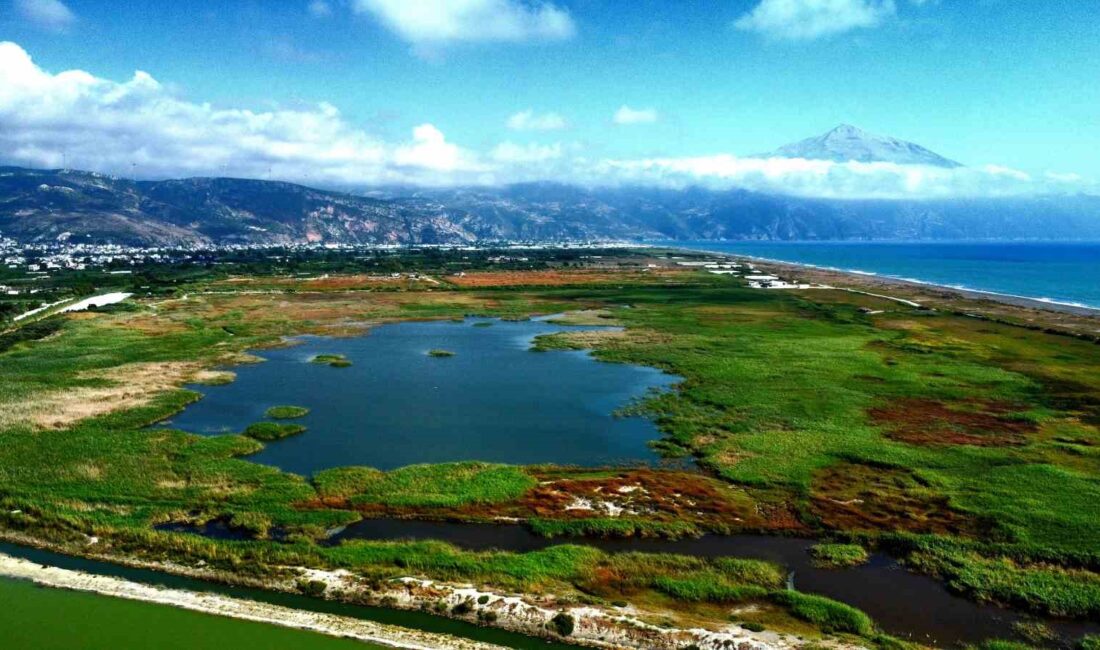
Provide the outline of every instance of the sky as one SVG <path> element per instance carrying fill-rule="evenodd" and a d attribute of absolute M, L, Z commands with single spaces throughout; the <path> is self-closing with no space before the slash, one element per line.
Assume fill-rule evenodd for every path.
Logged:
<path fill-rule="evenodd" d="M 632 0 L 346 0 L 214 1 L 0 0 L 0 161 L 13 165 L 78 168 L 144 178 L 201 175 L 233 175 L 352 187 L 400 183 L 436 185 L 551 180 L 589 184 L 698 184 L 835 197 L 941 196 L 1096 191 L 1100 169 L 1100 0 Z M 755 156 L 843 123 L 908 140 L 967 165 L 956 171 L 909 166 L 772 159 Z"/>

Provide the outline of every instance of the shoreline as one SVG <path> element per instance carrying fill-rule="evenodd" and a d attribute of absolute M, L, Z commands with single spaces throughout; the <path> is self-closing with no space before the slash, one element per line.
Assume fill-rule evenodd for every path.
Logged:
<path fill-rule="evenodd" d="M 40 586 L 88 593 L 173 607 L 213 615 L 285 627 L 407 650 L 506 650 L 501 646 L 443 634 L 423 631 L 348 617 L 292 608 L 212 593 L 202 593 L 138 583 L 120 578 L 49 566 L 0 553 L 0 578 L 29 581 Z"/>
<path fill-rule="evenodd" d="M 876 281 L 888 284 L 912 287 L 916 289 L 928 289 L 946 292 L 953 292 L 963 297 L 982 300 L 991 300 L 1013 306 L 1053 311 L 1086 317 L 1100 317 L 1100 306 L 1093 306 L 1079 303 L 1005 293 L 943 284 L 911 278 L 904 278 L 878 273 L 798 262 L 725 251 L 691 248 L 669 245 L 667 249 L 679 252 L 701 253 L 760 263 L 785 266 L 821 272 L 837 274 L 869 281 Z"/>
<path fill-rule="evenodd" d="M 324 584 L 322 600 L 419 612 L 516 633 L 537 640 L 573 646 L 617 650 L 679 650 L 693 646 L 701 650 L 797 650 L 810 644 L 819 650 L 869 650 L 863 640 L 828 637 L 808 639 L 798 634 L 767 630 L 756 632 L 731 622 L 712 629 L 668 626 L 642 622 L 648 612 L 631 607 L 612 611 L 553 595 L 503 592 L 466 583 L 453 583 L 409 576 L 387 580 L 383 585 L 344 569 L 322 569 L 293 566 L 277 567 L 289 573 L 281 577 L 247 577 L 212 569 L 103 553 L 89 553 L 24 535 L 0 535 L 0 539 L 10 543 L 86 559 L 206 581 L 279 593 L 298 594 L 301 580 Z M 0 551 L 0 578 L 25 579 L 45 587 L 75 590 L 177 607 L 211 615 L 268 623 L 407 650 L 508 650 L 504 646 L 452 634 L 281 605 L 209 591 L 199 591 L 156 585 L 81 569 L 66 569 Z M 553 632 L 553 618 L 566 613 L 576 626 L 566 637 Z M 453 611 L 460 605 L 467 610 L 460 614 Z"/>

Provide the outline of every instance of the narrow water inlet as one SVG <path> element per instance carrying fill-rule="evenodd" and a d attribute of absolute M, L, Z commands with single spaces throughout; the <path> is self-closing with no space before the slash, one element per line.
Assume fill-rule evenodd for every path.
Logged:
<path fill-rule="evenodd" d="M 912 573 L 888 555 L 874 552 L 866 565 L 846 569 L 824 569 L 814 566 L 809 551 L 816 540 L 751 534 L 726 536 L 713 535 L 677 540 L 650 538 L 545 538 L 522 526 L 511 524 L 472 524 L 418 520 L 366 519 L 348 526 L 328 540 L 331 545 L 353 540 L 383 541 L 432 539 L 448 542 L 465 549 L 526 552 L 564 543 L 592 546 L 611 553 L 626 552 L 671 553 L 706 558 L 730 556 L 768 560 L 788 568 L 788 588 L 832 598 L 863 610 L 887 633 L 913 641 L 941 647 L 955 647 L 992 638 L 1017 638 L 1013 623 L 1023 620 L 1040 620 L 1061 636 L 1066 645 L 1084 635 L 1100 633 L 1100 623 L 1031 616 L 988 604 L 980 604 L 952 593 L 940 582 L 928 576 Z"/>

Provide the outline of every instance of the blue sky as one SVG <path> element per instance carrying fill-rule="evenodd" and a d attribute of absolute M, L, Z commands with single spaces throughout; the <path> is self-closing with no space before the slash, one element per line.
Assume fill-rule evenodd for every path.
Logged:
<path fill-rule="evenodd" d="M 283 0 L 279 2 L 0 0 L 0 40 L 17 44 L 46 75 L 74 69 L 123 85 L 140 69 L 155 79 L 163 96 L 216 110 L 299 111 L 307 115 L 323 104 L 338 109 L 342 137 L 378 145 L 376 165 L 413 169 L 423 158 L 397 150 L 425 143 L 450 147 L 448 163 L 434 170 L 457 180 L 571 176 L 562 170 L 600 162 L 752 155 L 848 123 L 915 142 L 972 166 L 1003 166 L 1037 178 L 1046 175 L 1095 181 L 1100 171 L 1100 4 L 1091 0 L 743 0 L 682 2 L 563 0 L 547 3 L 513 0 Z M 211 158 L 208 170 L 151 161 L 142 166 L 148 175 L 257 170 L 225 156 Z M 6 143 L 0 155 L 16 163 L 59 146 L 43 134 L 39 143 Z M 400 174 L 380 175 L 361 169 L 364 183 L 400 180 Z M 77 163 L 96 167 L 94 156 L 68 144 Z M 338 176 L 318 172 L 318 181 L 355 181 L 352 171 Z M 97 163 L 105 171 L 119 172 L 121 155 Z M 302 176 L 301 167 L 275 165 L 280 176 Z M 524 172 L 501 171 L 499 166 L 513 162 Z"/>

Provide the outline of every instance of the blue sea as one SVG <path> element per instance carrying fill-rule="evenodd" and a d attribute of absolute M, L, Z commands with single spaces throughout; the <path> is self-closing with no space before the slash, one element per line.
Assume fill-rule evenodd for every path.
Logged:
<path fill-rule="evenodd" d="M 691 242 L 663 242 L 662 245 L 735 254 L 928 283 L 971 290 L 1003 294 L 1100 309 L 1100 242 L 740 242 L 695 241 Z"/>

